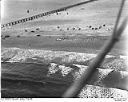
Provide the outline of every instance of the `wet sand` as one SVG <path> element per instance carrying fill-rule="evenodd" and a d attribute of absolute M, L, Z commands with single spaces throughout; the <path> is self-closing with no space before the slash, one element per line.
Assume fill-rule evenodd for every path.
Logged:
<path fill-rule="evenodd" d="M 57 38 L 60 38 L 64 36 L 43 36 L 37 37 L 39 36 L 33 36 L 33 37 L 31 36 L 27 37 L 23 36 L 19 37 L 12 37 L 12 36 L 9 38 L 3 39 L 1 40 L 2 44 L 2 47 L 15 47 L 27 49 L 40 49 L 55 50 L 66 51 L 79 52 L 83 52 L 96 53 L 100 51 L 100 50 L 104 45 L 110 38 L 110 36 L 87 36 L 81 35 L 83 36 L 66 36 L 66 39 L 59 41 L 57 41 Z M 116 55 L 121 54 L 125 54 L 125 49 L 122 45 L 126 44 L 125 43 L 125 41 L 121 40 L 123 41 L 121 41 L 116 45 L 112 51 L 112 53 Z"/>

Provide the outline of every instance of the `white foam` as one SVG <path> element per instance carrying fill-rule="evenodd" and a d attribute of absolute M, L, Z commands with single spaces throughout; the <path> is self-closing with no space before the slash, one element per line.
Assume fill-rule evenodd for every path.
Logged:
<path fill-rule="evenodd" d="M 102 87 L 91 85 L 86 85 L 83 89 L 79 95 L 79 97 L 84 98 L 119 98 L 117 99 L 122 98 L 128 98 L 128 91 L 118 89 L 114 88 L 108 88 Z"/>
<path fill-rule="evenodd" d="M 51 63 L 49 68 L 47 69 L 49 69 L 48 72 L 48 76 L 49 76 L 56 73 L 57 71 L 61 71 L 60 72 L 63 77 L 69 74 L 72 70 L 72 68 L 64 66 L 65 65 L 58 65 L 54 63 Z"/>
<path fill-rule="evenodd" d="M 6 48 L 2 50 L 2 58 L 7 58 L 5 59 L 9 58 L 9 60 L 7 61 L 14 62 L 12 61 L 17 62 L 25 62 L 27 58 L 30 58 L 39 57 L 49 62 L 59 59 L 58 61 L 62 63 L 70 63 L 75 61 L 76 62 L 84 62 L 93 58 L 96 57 L 96 54 L 86 53 L 69 52 L 63 51 L 57 51 L 43 50 L 27 49 L 11 48 Z M 107 55 L 106 58 L 111 57 L 113 56 Z"/>
<path fill-rule="evenodd" d="M 109 73 L 113 71 L 113 69 L 100 69 L 99 67 L 98 72 L 98 79 L 95 83 L 94 81 L 94 85 L 103 85 L 102 81 L 101 80 L 105 78 Z"/>
<path fill-rule="evenodd" d="M 43 50 L 27 49 L 29 50 L 25 49 L 19 49 L 13 48 L 15 49 L 11 48 L 12 49 L 7 48 L 3 50 L 2 51 L 2 58 L 11 58 L 8 60 L 12 62 L 14 61 L 25 62 L 27 58 L 40 57 L 50 62 L 50 61 L 55 60 L 58 58 L 61 60 L 59 61 L 63 63 L 64 62 L 69 63 L 74 61 L 79 62 L 83 62 L 90 59 L 94 58 L 96 56 L 95 54 L 83 53 L 70 52 L 62 51 L 57 51 Z"/>

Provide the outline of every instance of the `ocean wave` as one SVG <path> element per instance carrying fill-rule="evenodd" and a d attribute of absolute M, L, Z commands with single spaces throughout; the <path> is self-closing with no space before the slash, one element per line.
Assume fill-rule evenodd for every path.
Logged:
<path fill-rule="evenodd" d="M 83 73 L 88 73 L 88 66 L 78 64 L 74 64 L 70 65 L 62 64 L 51 63 L 47 65 L 40 64 L 28 63 L 3 63 L 2 66 L 2 77 L 6 78 L 7 77 L 12 77 L 14 80 L 16 76 L 16 78 L 25 79 L 29 78 L 29 80 L 33 79 L 34 81 L 36 78 L 36 81 L 44 81 L 44 79 L 52 78 L 53 80 L 57 80 L 64 81 L 68 83 L 80 78 Z M 97 85 L 101 86 L 116 87 L 124 89 L 128 89 L 125 85 L 126 85 L 128 76 L 128 72 L 126 71 L 122 71 L 118 70 L 118 71 L 113 68 L 114 69 L 110 68 L 112 69 L 97 68 L 93 76 L 89 82 L 89 84 Z M 110 81 L 113 84 L 109 84 Z M 106 81 L 107 79 L 107 83 Z M 123 83 L 125 84 L 122 84 Z"/>
<path fill-rule="evenodd" d="M 30 63 L 47 64 L 53 63 L 60 64 L 69 64 L 71 65 L 76 64 L 88 66 L 91 61 L 96 57 L 96 54 L 90 53 L 79 53 L 75 52 L 59 51 L 43 50 L 32 49 L 28 49 L 12 48 L 2 48 L 1 55 L 1 61 L 4 62 L 8 62 L 13 63 L 17 62 L 24 63 Z M 107 55 L 101 66 L 102 67 L 106 69 L 113 69 L 118 71 L 120 70 L 124 71 L 128 71 L 127 56 L 119 56 Z M 63 67 L 62 65 L 61 67 Z"/>
<path fill-rule="evenodd" d="M 124 99 L 128 98 L 128 92 L 127 91 L 114 88 L 107 88 L 98 86 L 90 85 L 86 85 L 83 89 L 79 95 L 79 97 L 84 98 L 113 98 L 117 99 L 124 98 Z"/>
<path fill-rule="evenodd" d="M 31 90 L 38 87 L 38 90 L 39 94 L 37 96 L 45 92 L 46 92 L 48 96 L 50 94 L 52 89 L 56 89 L 58 92 L 61 90 L 58 90 L 60 88 L 65 89 L 61 91 L 61 95 L 62 94 L 74 80 L 79 79 L 83 73 L 87 74 L 88 70 L 88 65 L 96 56 L 96 54 L 86 53 L 81 53 L 71 52 L 61 51 L 39 50 L 31 49 L 9 48 L 2 48 L 1 54 L 3 63 L 2 64 L 2 83 L 5 84 L 3 83 L 10 84 L 7 86 L 2 84 L 2 88 L 6 88 L 7 93 L 13 88 L 18 87 L 18 93 L 20 96 L 21 92 L 20 93 L 19 90 L 24 90 L 24 86 L 27 88 L 25 89 L 29 91 L 29 90 L 34 92 L 34 96 L 37 91 L 37 90 Z M 88 85 L 85 86 L 81 92 L 79 96 L 80 97 L 87 97 L 92 98 L 101 97 L 99 98 L 115 97 L 119 94 L 120 97 L 125 97 L 128 93 L 125 91 L 124 95 L 121 89 L 128 90 L 127 84 L 128 74 L 128 68 L 125 62 L 127 58 L 124 56 L 118 56 L 107 55 L 105 60 L 104 60 L 102 65 L 98 68 L 96 70 L 92 77 L 88 82 Z M 46 91 L 40 91 L 40 89 L 44 90 Z M 57 92 L 54 90 L 52 90 L 52 92 Z M 29 86 L 30 82 L 32 84 Z M 11 84 L 13 86 L 8 86 Z M 51 88 L 50 90 L 49 87 Z"/>
<path fill-rule="evenodd" d="M 114 69 L 107 69 L 97 68 L 92 78 L 90 79 L 89 84 L 94 85 L 103 86 L 114 87 L 128 90 L 127 84 L 128 72 L 126 71 L 119 71 L 118 69 L 118 71 L 113 68 Z M 70 74 L 71 75 L 72 75 L 74 80 L 79 79 L 84 72 L 85 74 L 88 73 L 88 66 L 83 65 L 73 64 L 73 65 L 69 67 L 68 65 L 68 67 L 63 65 L 58 65 L 54 63 L 51 63 L 49 67 L 48 68 L 48 76 L 51 75 L 53 76 L 56 75 L 57 72 L 61 73 L 60 75 L 64 77 Z M 116 80 L 115 78 L 116 76 Z M 109 81 L 106 81 L 107 80 Z"/>
<path fill-rule="evenodd" d="M 42 50 L 31 49 L 27 49 L 13 48 L 3 48 L 1 52 L 1 57 L 3 62 L 29 62 L 31 59 L 31 63 L 32 61 L 35 62 L 33 61 L 48 63 L 54 62 L 59 63 L 68 63 L 83 62 L 87 62 L 85 61 L 90 60 L 94 58 L 95 56 L 96 58 L 96 54 L 90 53 L 80 53 L 74 52 L 58 51 Z M 107 55 L 106 58 L 113 57 L 112 55 Z"/>

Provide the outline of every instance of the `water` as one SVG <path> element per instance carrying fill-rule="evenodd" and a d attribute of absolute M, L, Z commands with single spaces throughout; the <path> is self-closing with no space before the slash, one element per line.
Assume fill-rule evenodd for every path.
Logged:
<path fill-rule="evenodd" d="M 32 64 L 20 63 L 2 63 L 2 70 L 3 68 L 2 79 L 2 97 L 60 97 L 64 92 L 67 88 L 71 82 L 71 80 L 66 80 L 66 77 L 64 78 L 51 77 L 47 77 L 48 70 L 48 66 L 46 65 L 35 64 L 31 63 Z"/>
<path fill-rule="evenodd" d="M 62 95 L 68 88 L 74 80 L 79 78 L 83 72 L 87 70 L 87 66 L 91 60 L 95 57 L 95 54 L 84 53 L 80 53 L 61 51 L 36 50 L 32 49 L 31 50 L 15 48 L 4 48 L 6 49 L 2 49 L 2 78 L 1 83 L 2 91 L 2 97 L 46 97 L 61 97 Z M 121 58 L 114 56 L 110 55 L 106 57 L 106 59 L 101 67 L 97 69 L 95 74 L 93 78 L 88 82 L 89 85 L 104 86 L 108 85 L 108 87 L 122 88 L 126 89 L 126 87 L 121 83 L 126 83 L 126 82 L 127 72 L 126 73 L 125 75 L 124 73 L 122 78 L 122 73 L 119 71 L 127 71 L 127 70 L 127 66 L 125 65 L 124 61 L 121 61 L 126 58 L 125 57 Z M 108 79 L 111 72 L 112 74 L 111 76 L 110 76 L 112 80 L 110 81 L 106 79 L 107 81 L 103 80 L 108 76 Z M 120 61 L 120 65 L 117 66 L 122 66 L 122 68 L 115 68 Z M 116 75 L 119 77 L 113 76 L 113 71 L 116 69 L 119 72 L 114 72 L 114 75 Z M 80 97 L 85 97 L 82 93 Z"/>

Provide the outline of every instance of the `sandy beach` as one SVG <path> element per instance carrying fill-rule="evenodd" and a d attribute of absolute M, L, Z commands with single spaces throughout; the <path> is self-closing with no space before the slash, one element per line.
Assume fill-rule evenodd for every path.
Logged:
<path fill-rule="evenodd" d="M 3 28 L 1 32 L 1 67 L 2 65 L 1 74 L 1 92 L 2 97 L 18 98 L 25 97 L 29 98 L 30 97 L 42 98 L 51 97 L 61 97 L 68 88 L 72 83 L 74 81 L 79 78 L 83 72 L 87 70 L 89 64 L 96 56 L 100 52 L 102 48 L 111 37 L 114 27 L 120 4 L 121 0 L 102 0 L 79 6 L 65 11 L 52 14 L 41 18 L 11 26 Z M 85 86 L 81 92 L 78 97 L 87 98 L 111 98 L 122 97 L 127 98 L 128 94 L 128 86 L 127 88 L 128 80 L 128 67 L 126 63 L 127 60 L 126 55 L 126 34 L 123 34 L 120 39 L 120 41 L 116 44 L 112 50 L 106 57 L 101 66 L 97 69 L 92 78 Z M 58 0 L 60 1 L 54 0 L 54 2 L 51 0 L 39 0 L 35 1 L 13 0 L 12 2 L 5 0 L 5 10 L 6 12 L 2 18 L 2 24 L 4 24 L 41 13 L 67 6 L 73 4 L 78 3 L 77 0 Z M 128 3 L 126 2 L 121 19 L 123 19 L 127 13 L 128 8 L 126 7 Z M 84 2 L 81 0 L 78 2 Z"/>

